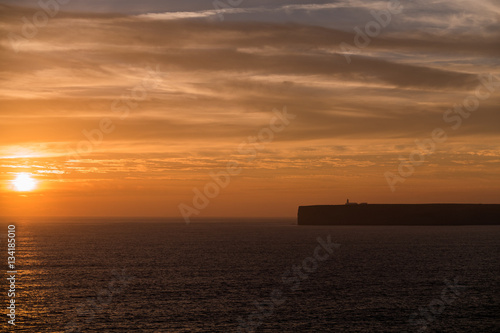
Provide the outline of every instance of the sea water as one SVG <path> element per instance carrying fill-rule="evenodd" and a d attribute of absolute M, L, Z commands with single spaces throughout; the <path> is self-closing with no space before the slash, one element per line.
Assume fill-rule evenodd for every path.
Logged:
<path fill-rule="evenodd" d="M 8 322 L 7 239 L 7 225 L 16 225 L 15 332 L 459 332 L 499 332 L 500 294 L 500 226 L 429 227 L 363 226 L 297 226 L 295 219 L 203 219 L 187 225 L 176 219 L 124 218 L 4 218 L 0 224 L 1 270 L 2 331 L 14 330 Z"/>

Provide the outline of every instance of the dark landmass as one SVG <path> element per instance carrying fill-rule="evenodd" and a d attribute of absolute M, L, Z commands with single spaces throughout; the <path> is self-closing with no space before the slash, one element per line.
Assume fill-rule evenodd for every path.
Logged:
<path fill-rule="evenodd" d="M 500 225 L 500 204 L 348 204 L 344 205 L 331 205 L 299 206 L 298 213 L 298 225 Z"/>

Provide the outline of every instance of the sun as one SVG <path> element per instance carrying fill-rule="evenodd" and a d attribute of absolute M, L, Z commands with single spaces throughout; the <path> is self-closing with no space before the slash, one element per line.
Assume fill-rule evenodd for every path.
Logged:
<path fill-rule="evenodd" d="M 30 174 L 26 173 L 21 173 L 17 175 L 17 176 L 12 182 L 16 191 L 25 192 L 31 191 L 35 189 L 37 185 L 37 181 L 32 178 Z"/>

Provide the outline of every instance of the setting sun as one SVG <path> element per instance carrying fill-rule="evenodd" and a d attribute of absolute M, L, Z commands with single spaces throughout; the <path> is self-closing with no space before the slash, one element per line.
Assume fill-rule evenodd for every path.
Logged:
<path fill-rule="evenodd" d="M 19 173 L 14 181 L 13 179 L 13 184 L 16 191 L 23 191 L 21 192 L 31 191 L 35 189 L 37 184 L 37 181 L 32 178 L 30 174 L 26 173 L 20 173 L 20 175 Z"/>

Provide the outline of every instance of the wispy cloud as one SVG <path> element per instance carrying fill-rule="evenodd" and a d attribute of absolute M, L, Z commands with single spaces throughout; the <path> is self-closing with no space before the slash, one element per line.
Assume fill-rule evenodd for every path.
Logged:
<path fill-rule="evenodd" d="M 97 179 L 106 183 L 114 175 L 136 181 L 158 179 L 175 182 L 181 179 L 196 182 L 208 170 L 229 159 L 239 143 L 266 123 L 273 108 L 287 105 L 298 118 L 251 169 L 246 179 L 269 177 L 269 170 L 284 170 L 282 177 L 305 184 L 308 176 L 301 170 L 307 169 L 316 187 L 336 170 L 335 177 L 346 189 L 354 167 L 358 176 L 374 185 L 389 163 L 411 148 L 414 140 L 442 123 L 442 112 L 463 100 L 477 85 L 479 73 L 490 72 L 499 75 L 500 38 L 498 5 L 488 0 L 474 7 L 471 1 L 448 2 L 438 1 L 408 5 L 407 12 L 394 19 L 393 26 L 375 40 L 365 52 L 353 56 L 349 66 L 339 52 L 338 43 L 354 40 L 353 25 L 367 23 L 372 9 L 384 8 L 385 2 L 366 4 L 359 1 L 319 2 L 315 4 L 299 2 L 275 2 L 257 7 L 228 9 L 225 23 L 207 19 L 217 14 L 214 10 L 197 8 L 135 15 L 64 12 L 54 18 L 33 38 L 19 46 L 20 53 L 13 52 L 8 32 L 22 34 L 22 17 L 34 14 L 30 8 L 2 6 L 0 87 L 0 129 L 2 133 L 0 179 L 7 180 L 15 168 L 27 168 L 30 163 L 41 177 L 55 181 L 54 172 L 65 171 L 72 180 Z M 423 174 L 441 174 L 446 166 L 487 166 L 488 175 L 498 169 L 498 146 L 490 144 L 500 136 L 498 108 L 500 97 L 494 94 L 455 136 L 442 157 L 433 169 L 423 170 Z M 126 120 L 120 120 L 110 106 L 115 99 L 128 92 L 140 81 L 148 64 L 157 64 L 168 77 Z M 78 161 L 69 161 L 69 148 L 83 138 L 82 130 L 95 128 L 104 116 L 114 120 L 118 129 L 95 151 Z M 357 17 L 355 22 L 335 21 L 341 13 Z M 295 18 L 303 14 L 310 19 L 283 23 L 281 17 Z M 461 146 L 466 151 L 452 152 Z M 458 169 L 461 175 L 469 172 L 464 169 Z M 251 20 L 253 14 L 261 20 Z"/>

